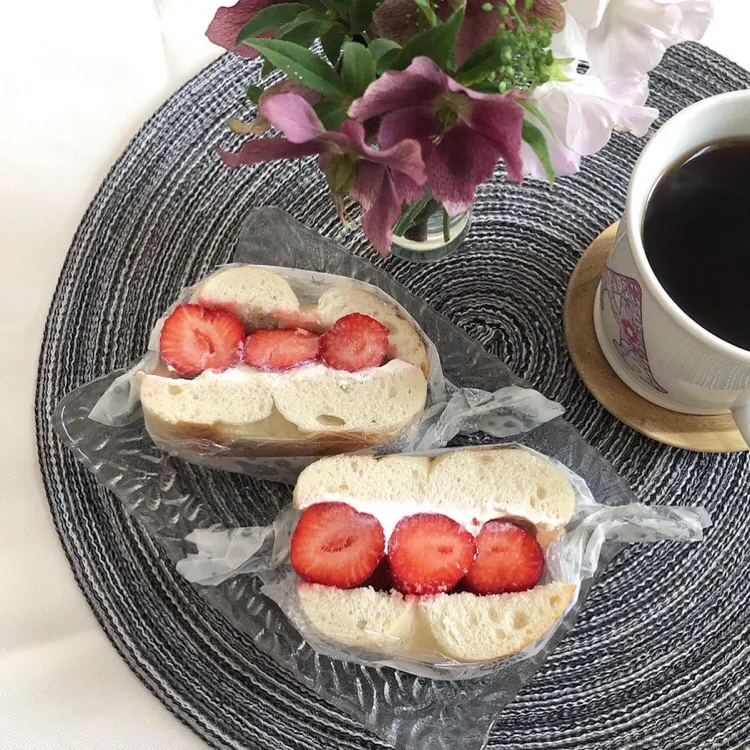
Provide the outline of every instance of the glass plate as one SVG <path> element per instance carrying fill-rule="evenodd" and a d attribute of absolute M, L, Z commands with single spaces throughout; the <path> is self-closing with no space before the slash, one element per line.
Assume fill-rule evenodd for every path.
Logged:
<path fill-rule="evenodd" d="M 201 594 L 262 649 L 323 698 L 351 714 L 391 744 L 405 748 L 482 747 L 497 712 L 515 696 L 573 624 L 593 579 L 584 581 L 577 605 L 569 611 L 558 633 L 534 659 L 521 663 L 510 659 L 505 669 L 482 678 L 459 682 L 437 681 L 384 668 L 376 668 L 335 661 L 312 651 L 275 604 L 261 594 L 258 580 L 241 576 L 214 587 L 200 587 Z M 90 410 L 120 371 L 79 387 L 62 400 L 55 411 L 55 427 L 79 460 L 122 501 L 127 511 L 136 518 L 174 563 L 195 549 L 183 539 L 196 528 L 268 525 L 291 498 L 291 489 L 284 485 L 196 466 L 166 455 L 150 441 L 140 418 L 122 427 L 108 427 L 88 419 Z M 262 208 L 248 215 L 232 261 L 310 269 L 360 279 L 380 287 L 409 310 L 438 348 L 446 377 L 458 386 L 494 391 L 504 386 L 523 383 L 500 361 L 380 270 L 305 227 L 279 208 Z M 636 501 L 631 491 L 606 460 L 584 441 L 576 429 L 560 417 L 525 434 L 510 439 L 557 459 L 584 479 L 598 503 L 617 505 Z M 479 434 L 454 442 L 462 445 L 504 442 Z M 600 558 L 599 573 L 619 550 L 618 545 L 609 545 Z"/>

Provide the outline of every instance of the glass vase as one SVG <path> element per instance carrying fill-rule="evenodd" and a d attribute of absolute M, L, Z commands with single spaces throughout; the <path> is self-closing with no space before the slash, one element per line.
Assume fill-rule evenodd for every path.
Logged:
<path fill-rule="evenodd" d="M 411 262 L 426 263 L 438 261 L 452 253 L 462 243 L 469 231 L 471 224 L 471 209 L 459 215 L 445 219 L 443 210 L 440 208 L 429 215 L 416 221 L 401 235 L 394 233 L 392 243 L 392 252 L 394 256 Z"/>

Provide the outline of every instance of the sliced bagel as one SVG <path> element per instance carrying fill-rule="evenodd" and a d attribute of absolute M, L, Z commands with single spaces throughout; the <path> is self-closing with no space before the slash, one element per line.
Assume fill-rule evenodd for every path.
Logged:
<path fill-rule="evenodd" d="M 288 313 L 299 310 L 300 304 L 297 296 L 288 282 L 280 275 L 258 267 L 246 265 L 228 267 L 212 274 L 197 286 L 190 301 L 208 307 L 227 310 L 237 315 L 248 329 L 275 325 L 280 312 Z"/>
<path fill-rule="evenodd" d="M 298 327 L 322 333 L 332 326 L 341 316 L 356 312 L 363 313 L 379 321 L 389 329 L 389 342 L 388 357 L 414 364 L 427 374 L 429 370 L 427 350 L 421 335 L 413 323 L 402 316 L 395 306 L 383 300 L 375 294 L 350 283 L 331 287 L 322 293 L 317 304 L 301 303 L 290 284 L 280 275 L 264 268 L 240 264 L 222 269 L 207 277 L 195 290 L 190 301 L 209 307 L 231 311 L 239 317 L 248 330 L 260 327 Z"/>
<path fill-rule="evenodd" d="M 413 324 L 402 316 L 394 306 L 387 303 L 372 293 L 354 286 L 335 286 L 324 292 L 318 300 L 318 315 L 323 328 L 327 329 L 339 318 L 351 313 L 358 312 L 369 316 L 380 322 L 389 329 L 389 343 L 388 356 L 393 359 L 399 359 L 417 365 L 426 375 L 429 371 L 427 351 L 422 337 Z"/>
<path fill-rule="evenodd" d="M 486 596 L 479 596 L 466 592 L 425 597 L 419 603 L 419 614 L 425 618 L 440 653 L 461 662 L 474 662 L 491 660 L 518 652 L 535 641 L 551 628 L 564 612 L 575 590 L 575 584 L 551 583 L 527 591 Z"/>
<path fill-rule="evenodd" d="M 518 652 L 545 634 L 564 613 L 575 590 L 574 584 L 551 583 L 523 592 L 486 596 L 477 596 L 467 592 L 421 597 L 405 597 L 396 592 L 376 592 L 370 587 L 345 590 L 313 584 L 298 584 L 298 593 L 300 608 L 309 622 L 321 635 L 332 641 L 420 659 L 451 659 L 461 662 L 476 662 L 492 660 Z"/>
<path fill-rule="evenodd" d="M 190 380 L 142 374 L 140 395 L 146 426 L 150 433 L 164 440 L 194 439 L 207 440 L 224 447 L 229 455 L 273 455 L 266 450 L 272 445 L 288 454 L 289 443 L 301 443 L 290 452 L 297 455 L 320 455 L 335 451 L 354 450 L 387 442 L 420 415 L 426 402 L 427 386 L 422 372 L 414 366 L 394 359 L 382 367 L 359 373 L 334 371 L 321 365 L 307 366 L 283 373 L 267 373 L 243 365 L 221 373 L 207 371 Z"/>
<path fill-rule="evenodd" d="M 416 611 L 416 599 L 407 600 L 397 592 L 388 593 L 375 591 L 369 587 L 350 590 L 343 590 L 321 585 L 301 583 L 297 588 L 300 607 L 307 618 L 317 631 L 331 640 L 348 645 L 381 650 L 391 653 L 410 649 Z"/>
<path fill-rule="evenodd" d="M 141 376 L 141 401 L 148 431 L 163 442 L 188 439 L 202 441 L 194 450 L 241 456 L 276 455 L 325 455 L 386 444 L 424 411 L 427 395 L 427 356 L 421 336 L 415 326 L 398 314 L 397 308 L 350 283 L 322 292 L 321 304 L 301 303 L 291 284 L 283 276 L 268 269 L 247 265 L 228 266 L 210 275 L 194 289 L 190 301 L 210 308 L 227 310 L 240 317 L 247 332 L 257 328 L 296 327 L 323 332 L 345 313 L 360 311 L 382 320 L 389 328 L 390 360 L 380 367 L 349 373 L 321 366 L 305 366 L 274 374 L 242 366 L 220 373 L 204 372 L 192 380 L 185 380 L 160 366 L 154 374 Z M 191 447 L 183 445 L 180 452 L 191 453 Z M 402 350 L 408 359 L 394 356 Z"/>
<path fill-rule="evenodd" d="M 301 509 L 322 501 L 339 501 L 347 503 L 358 509 L 370 504 L 370 498 L 377 498 L 378 507 L 391 508 L 403 516 L 406 502 L 420 507 L 427 496 L 427 485 L 431 459 L 426 457 L 409 457 L 397 455 L 390 455 L 379 458 L 358 455 L 334 457 L 314 462 L 298 476 L 293 495 L 294 506 Z"/>
<path fill-rule="evenodd" d="M 575 493 L 567 477 L 548 460 L 522 448 L 498 446 L 446 452 L 435 457 L 403 456 L 337 456 L 316 461 L 300 474 L 294 492 L 294 505 L 300 510 L 320 502 L 341 501 L 379 518 L 387 537 L 401 517 L 419 512 L 444 513 L 475 533 L 489 520 L 506 516 L 533 527 L 541 544 L 551 540 L 567 525 L 575 507 Z M 461 662 L 487 661 L 518 652 L 541 637 L 563 615 L 576 589 L 572 584 L 554 582 L 521 592 L 484 596 L 463 592 L 418 597 L 374 591 L 370 587 L 345 590 L 305 584 L 300 586 L 300 607 L 314 627 L 330 640 L 423 659 L 451 659 Z"/>
<path fill-rule="evenodd" d="M 318 502 L 332 500 L 346 502 L 358 510 L 387 518 L 423 511 L 447 514 L 475 534 L 483 523 L 498 517 L 509 517 L 533 524 L 540 544 L 545 547 L 554 540 L 571 518 L 575 505 L 575 493 L 567 477 L 546 459 L 520 448 L 498 446 L 448 452 L 433 458 L 394 455 L 377 458 L 366 456 L 331 457 L 311 464 L 299 476 L 294 492 L 294 505 L 301 509 Z"/>
<path fill-rule="evenodd" d="M 375 431 L 385 435 L 400 431 L 423 411 L 427 395 L 427 385 L 422 373 L 417 367 L 399 360 L 392 360 L 383 366 L 356 373 L 349 373 L 320 366 L 315 367 L 325 376 L 320 379 L 306 376 L 306 368 L 301 368 L 273 381 L 273 397 L 278 410 L 284 417 L 298 426 L 301 431 L 310 433 L 323 432 Z"/>

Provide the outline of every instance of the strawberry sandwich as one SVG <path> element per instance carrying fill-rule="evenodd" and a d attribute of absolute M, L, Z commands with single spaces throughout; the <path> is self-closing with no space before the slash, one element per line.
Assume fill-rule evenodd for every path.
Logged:
<path fill-rule="evenodd" d="M 326 288 L 315 302 L 302 302 L 284 276 L 264 267 L 235 264 L 212 274 L 194 289 L 190 299 L 174 308 L 163 322 L 159 342 L 160 366 L 152 373 L 140 373 L 140 399 L 148 432 L 163 444 L 180 442 L 181 454 L 192 445 L 195 450 L 239 456 L 321 455 L 387 444 L 422 415 L 427 397 L 428 355 L 419 329 L 386 300 L 348 281 Z"/>
<path fill-rule="evenodd" d="M 520 448 L 499 446 L 446 452 L 434 457 L 406 456 L 340 456 L 322 459 L 303 470 L 294 489 L 294 506 L 303 511 L 290 541 L 290 562 L 301 580 L 297 587 L 301 610 L 314 628 L 331 641 L 392 654 L 467 662 L 488 661 L 520 651 L 548 631 L 567 609 L 576 585 L 552 581 L 541 584 L 545 571 L 545 550 L 568 524 L 575 506 L 575 492 L 567 477 L 545 458 Z"/>

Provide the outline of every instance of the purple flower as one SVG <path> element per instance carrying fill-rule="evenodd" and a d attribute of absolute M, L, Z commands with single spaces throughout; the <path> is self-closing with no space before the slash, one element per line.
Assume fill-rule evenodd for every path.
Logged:
<path fill-rule="evenodd" d="M 280 1 L 278 0 L 239 0 L 234 6 L 218 8 L 206 32 L 207 38 L 213 43 L 225 49 L 236 53 L 244 57 L 254 57 L 258 55 L 257 51 L 248 45 L 237 45 L 236 40 L 242 28 L 260 11 Z"/>
<path fill-rule="evenodd" d="M 260 115 L 285 134 L 286 138 L 257 139 L 246 142 L 237 153 L 221 152 L 221 157 L 228 166 L 235 166 L 319 154 L 321 167 L 325 172 L 334 196 L 347 192 L 361 204 L 363 213 L 363 230 L 380 254 L 389 255 L 392 238 L 392 230 L 401 212 L 403 202 L 414 202 L 423 195 L 426 176 L 419 143 L 411 138 L 401 139 L 390 148 L 375 150 L 365 143 L 365 128 L 358 122 L 350 120 L 344 122 L 339 131 L 326 131 L 310 103 L 296 93 L 274 95 L 260 105 Z"/>
<path fill-rule="evenodd" d="M 320 93 L 304 86 L 293 80 L 283 80 L 268 87 L 260 94 L 259 101 L 260 106 L 271 97 L 288 93 L 296 93 L 313 106 L 319 103 L 323 98 Z M 264 135 L 268 130 L 271 124 L 260 114 L 252 123 L 245 123 L 236 119 L 230 119 L 227 123 L 234 133 L 245 134 Z"/>
<path fill-rule="evenodd" d="M 524 110 L 515 100 L 514 95 L 484 94 L 466 89 L 447 75 L 430 58 L 417 56 L 405 70 L 387 72 L 369 86 L 362 97 L 354 101 L 349 109 L 349 116 L 363 122 L 382 115 L 378 135 L 378 145 L 387 152 L 406 139 L 416 139 L 421 145 L 428 183 L 434 197 L 453 215 L 463 212 L 473 203 L 476 187 L 491 178 L 499 158 L 503 158 L 510 180 L 522 181 L 523 163 L 520 155 L 522 125 Z"/>

